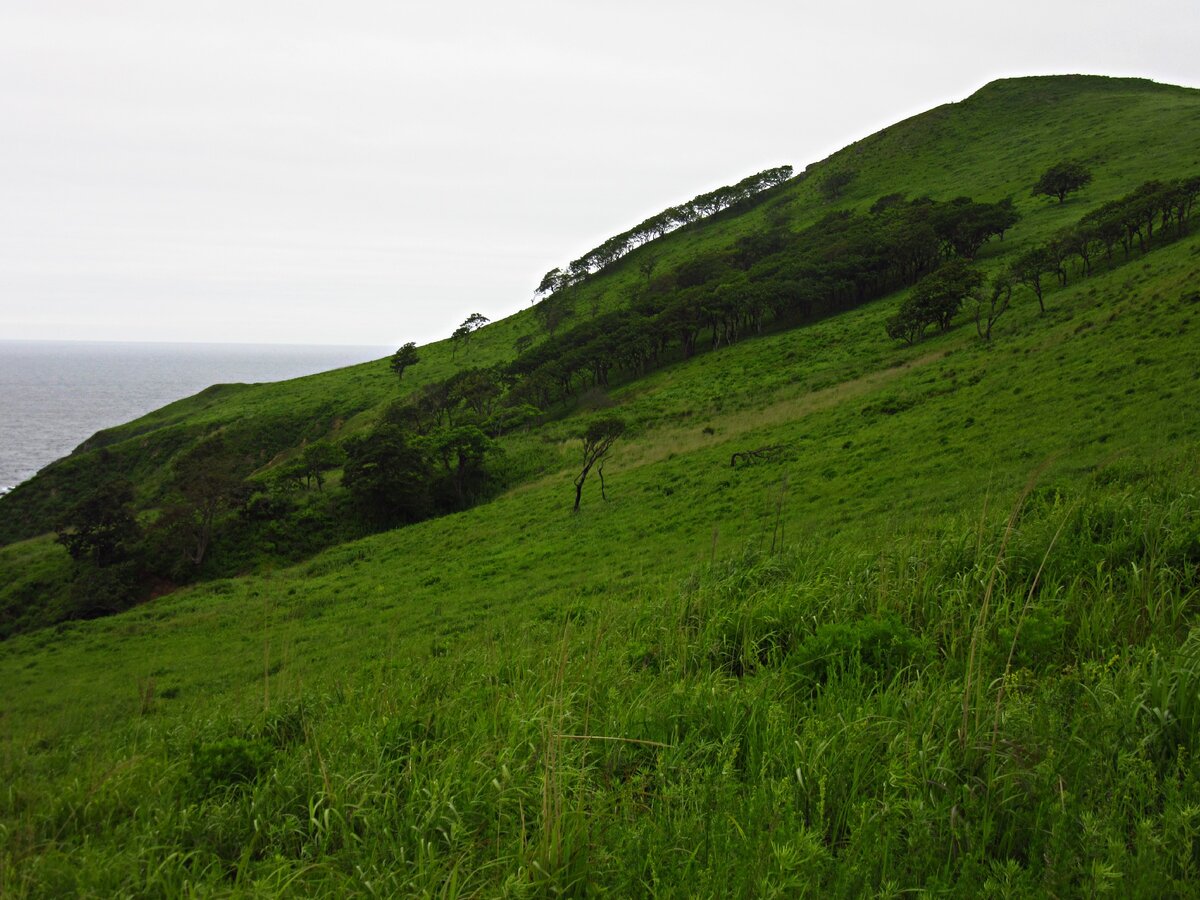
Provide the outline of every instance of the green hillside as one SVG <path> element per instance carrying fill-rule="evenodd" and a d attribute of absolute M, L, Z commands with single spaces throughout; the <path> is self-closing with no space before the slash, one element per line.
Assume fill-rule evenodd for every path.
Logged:
<path fill-rule="evenodd" d="M 383 361 L 276 385 L 220 386 L 102 434 L 1 501 L 0 605 L 23 632 L 0 643 L 0 894 L 18 896 L 156 894 L 539 896 L 548 894 L 889 896 L 920 890 L 964 896 L 1193 895 L 1200 872 L 1200 634 L 1194 628 L 1200 592 L 1200 238 L 1193 223 L 1131 252 L 1067 264 L 1065 287 L 1048 275 L 1044 312 L 1022 286 L 987 343 L 965 311 L 911 347 L 885 333 L 909 289 L 800 321 L 777 315 L 762 331 L 690 357 L 668 349 L 654 365 L 554 399 L 531 426 L 502 432 L 493 493 L 468 508 L 360 538 L 330 530 L 293 566 L 284 552 L 220 544 L 198 581 L 115 616 L 37 628 L 72 589 L 73 563 L 48 530 L 72 501 L 114 473 L 133 479 L 139 518 L 151 523 L 168 497 L 174 464 L 211 434 L 254 452 L 252 479 L 263 485 L 309 442 L 370 434 L 401 395 L 466 368 L 513 361 L 517 338 L 540 336 L 536 309 L 482 328 L 467 346 L 431 345 L 399 383 Z M 1020 220 L 972 260 L 989 278 L 1085 216 L 1151 182 L 1200 174 L 1200 92 L 1137 80 L 1069 76 L 1006 80 L 857 142 L 749 205 L 707 217 L 634 251 L 574 289 L 579 322 L 637 303 L 647 253 L 667 272 L 773 229 L 803 236 L 837 210 L 867 211 L 882 195 L 1014 202 Z M 583 429 L 616 414 L 627 426 L 604 469 L 607 502 L 589 479 L 579 514 L 571 513 Z M 1029 195 L 1039 173 L 1066 156 L 1086 162 L 1095 179 L 1063 204 Z M 295 502 L 311 517 L 349 502 L 338 472 Z M 851 170 L 844 192 L 830 199 L 826 178 Z"/>

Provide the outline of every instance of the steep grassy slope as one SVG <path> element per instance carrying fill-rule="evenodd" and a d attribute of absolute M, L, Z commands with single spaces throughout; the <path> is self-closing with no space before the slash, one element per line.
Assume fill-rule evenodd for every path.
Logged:
<path fill-rule="evenodd" d="M 631 254 L 579 287 L 579 310 L 604 310 L 627 304 L 632 288 L 642 280 L 636 264 L 648 252 L 659 257 L 659 272 L 715 248 L 725 248 L 770 222 L 785 222 L 798 231 L 835 208 L 865 208 L 879 196 L 894 192 L 945 199 L 967 194 L 986 201 L 1012 196 L 1026 219 L 1010 235 L 1014 246 L 1024 246 L 1150 178 L 1180 177 L 1200 167 L 1200 154 L 1194 124 L 1200 111 L 1200 92 L 1136 79 L 1063 76 L 1013 79 L 992 83 L 960 103 L 945 105 L 888 128 L 814 165 L 747 212 L 727 211 L 679 230 Z M 265 466 L 285 456 L 301 443 L 330 435 L 338 439 L 377 419 L 384 407 L 402 394 L 383 361 L 274 385 L 229 385 L 215 387 L 123 426 L 100 433 L 71 456 L 0 499 L 0 543 L 23 539 L 50 530 L 58 514 L 82 491 L 117 472 L 137 481 L 144 501 L 152 505 L 169 473 L 170 461 L 205 434 L 224 426 Z M 516 338 L 539 333 L 532 311 L 526 310 L 479 331 L 467 352 L 455 355 L 448 340 L 422 349 L 422 362 L 406 373 L 404 392 L 448 375 L 463 365 L 484 366 L 513 358 Z M 1088 161 L 1097 178 L 1086 194 L 1061 207 L 1028 197 L 1030 185 L 1039 172 L 1066 154 Z M 856 172 L 844 196 L 832 206 L 820 196 L 819 181 L 831 171 Z"/>
<path fill-rule="evenodd" d="M 967 325 L 908 349 L 883 336 L 895 297 L 810 326 L 742 342 L 614 388 L 609 398 L 633 425 L 607 469 L 610 503 L 588 491 L 581 515 L 569 514 L 578 422 L 568 418 L 509 441 L 509 454 L 537 456 L 543 473 L 482 507 L 348 543 L 294 568 L 197 586 L 115 617 L 26 634 L 0 644 L 0 843 L 0 892 L 17 896 L 135 893 L 540 895 L 550 893 L 857 896 L 927 890 L 969 895 L 1191 894 L 1200 871 L 1196 608 L 1200 597 L 1200 343 L 1200 237 L 1194 235 L 1048 295 L 1046 316 L 1026 297 L 984 346 Z M 1154 86 L 1061 84 L 1101 110 L 1116 96 L 1148 135 L 1195 95 Z M 1020 198 L 1027 219 L 982 261 L 996 264 L 1061 221 L 1061 209 Z M 917 186 L 939 176 L 922 142 L 978 153 L 967 132 L 922 138 L 921 117 L 904 124 Z M 1058 82 L 995 84 L 997 114 L 1022 122 Z M 46 538 L 0 550 L 0 569 L 36 582 L 56 548 Z M 1196 135 L 1146 165 L 1114 157 L 1133 180 L 1192 171 Z M 731 453 L 771 444 L 782 451 L 757 465 L 731 467 Z M 271 388 L 246 388 L 228 401 L 272 409 Z M 310 380 L 343 383 L 387 379 L 362 367 Z M 890 185 L 863 196 L 911 188 L 899 159 Z M 1116 180 L 1072 212 L 1135 186 Z M 1000 145 L 984 114 L 976 121 L 989 149 Z M 949 193 L 985 194 L 965 180 Z"/>
<path fill-rule="evenodd" d="M 995 347 L 982 347 L 961 332 L 900 355 L 899 364 L 732 415 L 688 417 L 709 381 L 755 377 L 759 363 L 750 343 L 693 363 L 702 374 L 689 391 L 680 366 L 628 400 L 681 422 L 631 440 L 610 469 L 611 503 L 590 496 L 580 518 L 569 515 L 569 470 L 469 512 L 401 529 L 336 549 L 292 571 L 198 587 L 116 617 L 10 639 L 2 649 L 7 887 L 14 893 L 229 886 L 296 893 L 356 890 L 528 891 L 590 883 L 630 891 L 817 885 L 824 892 L 955 884 L 962 892 L 995 879 L 1072 894 L 1119 877 L 1149 890 L 1178 890 L 1197 874 L 1185 849 L 1197 826 L 1186 811 L 1199 799 L 1190 761 L 1165 749 L 1192 713 L 1150 693 L 1192 690 L 1190 635 L 1200 561 L 1194 292 L 1200 261 L 1195 238 L 1151 255 L 1152 268 L 1120 269 L 1057 293 L 1045 320 L 1026 308 Z M 847 341 L 866 352 L 879 343 L 881 306 L 755 343 L 765 371 L 792 354 L 798 380 L 837 366 Z M 732 448 L 785 443 L 785 459 L 731 470 Z M 1032 473 L 1037 483 L 1014 535 L 1005 542 L 1003 522 Z M 1136 825 L 1145 844 L 1131 851 L 1116 837 Z M 964 695 L 969 698 L 970 734 L 958 738 Z"/>

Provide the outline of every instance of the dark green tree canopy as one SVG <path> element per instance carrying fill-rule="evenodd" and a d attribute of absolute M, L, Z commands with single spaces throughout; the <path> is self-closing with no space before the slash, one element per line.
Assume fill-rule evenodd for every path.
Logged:
<path fill-rule="evenodd" d="M 212 539 L 215 522 L 220 514 L 242 502 L 250 493 L 243 476 L 252 468 L 252 463 L 229 443 L 222 431 L 210 436 L 180 456 L 174 463 L 174 501 L 155 524 L 155 530 L 169 533 L 165 544 L 176 546 L 187 564 L 200 568 L 205 559 Z"/>
<path fill-rule="evenodd" d="M 415 342 L 407 342 L 390 357 L 390 368 L 396 374 L 397 378 L 401 380 L 406 369 L 418 363 L 420 359 Z"/>
<path fill-rule="evenodd" d="M 453 494 L 453 506 L 464 509 L 473 502 L 474 496 L 485 487 L 487 473 L 484 464 L 487 456 L 497 451 L 497 445 L 476 426 L 466 425 L 442 430 L 431 435 L 425 442 L 433 454 L 441 463 Z"/>
<path fill-rule="evenodd" d="M 410 443 L 404 430 L 397 425 L 383 424 L 367 435 L 354 438 L 347 442 L 343 483 L 359 507 L 368 517 L 387 524 L 418 521 L 431 513 L 430 485 L 432 473 L 422 452 Z"/>
<path fill-rule="evenodd" d="M 920 280 L 903 302 L 897 315 L 887 323 L 888 335 L 911 344 L 924 333 L 930 325 L 935 325 L 943 332 L 949 330 L 953 318 L 960 310 L 965 300 L 983 284 L 984 274 L 961 259 L 953 259 Z"/>
<path fill-rule="evenodd" d="M 1075 160 L 1065 160 L 1053 165 L 1043 173 L 1033 188 L 1033 196 L 1057 197 L 1059 203 L 1064 202 L 1066 195 L 1082 188 L 1092 181 L 1092 173 L 1083 163 Z"/>
<path fill-rule="evenodd" d="M 89 562 L 98 567 L 105 567 L 127 560 L 141 537 L 141 530 L 132 511 L 133 489 L 130 481 L 118 480 L 103 485 L 74 505 L 64 516 L 58 527 L 57 541 L 64 546 L 75 561 Z"/>
<path fill-rule="evenodd" d="M 293 464 L 294 475 L 304 480 L 306 486 L 311 486 L 312 481 L 316 481 L 318 490 L 323 490 L 325 478 L 323 473 L 342 466 L 346 460 L 346 453 L 341 447 L 328 441 L 318 441 L 307 446 L 301 455 Z"/>
<path fill-rule="evenodd" d="M 839 198 L 844 194 L 845 190 L 854 180 L 857 176 L 857 171 L 850 169 L 843 169 L 829 174 L 823 177 L 818 184 L 818 189 L 825 200 L 831 202 Z"/>

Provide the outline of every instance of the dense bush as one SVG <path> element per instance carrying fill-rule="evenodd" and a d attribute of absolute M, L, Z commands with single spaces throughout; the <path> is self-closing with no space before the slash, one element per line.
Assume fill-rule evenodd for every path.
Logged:
<path fill-rule="evenodd" d="M 192 749 L 188 771 L 187 788 L 194 796 L 203 797 L 231 788 L 247 787 L 261 776 L 271 764 L 272 748 L 260 741 L 234 737 L 219 740 L 195 744 Z"/>

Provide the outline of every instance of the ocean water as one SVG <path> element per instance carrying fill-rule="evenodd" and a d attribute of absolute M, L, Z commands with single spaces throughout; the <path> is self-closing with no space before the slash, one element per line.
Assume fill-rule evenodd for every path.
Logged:
<path fill-rule="evenodd" d="M 98 430 L 120 424 L 217 383 L 277 381 L 380 358 L 395 348 L 369 347 L 223 344 L 0 341 L 0 494 L 18 484 L 54 460 L 63 457 Z"/>

